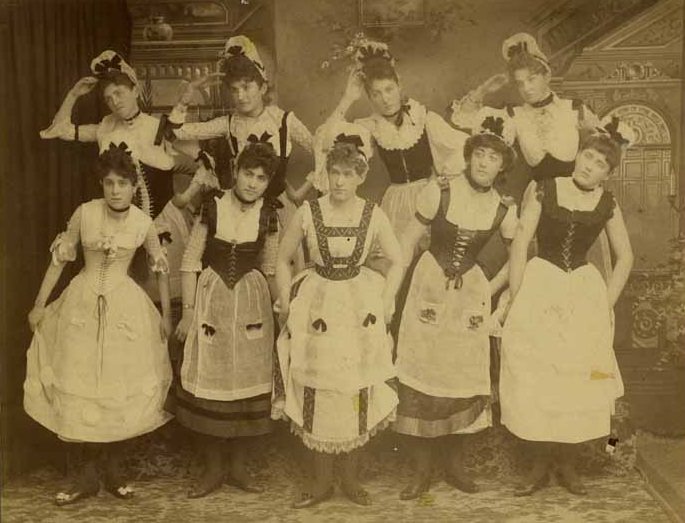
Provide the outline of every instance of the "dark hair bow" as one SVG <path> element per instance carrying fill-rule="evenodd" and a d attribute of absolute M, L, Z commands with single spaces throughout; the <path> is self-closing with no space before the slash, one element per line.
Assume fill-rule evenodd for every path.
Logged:
<path fill-rule="evenodd" d="M 204 332 L 205 336 L 210 337 L 211 337 L 215 334 L 216 330 L 214 327 L 206 323 L 202 323 L 201 327 Z"/>
<path fill-rule="evenodd" d="M 621 146 L 628 145 L 630 140 L 625 139 L 622 134 L 618 131 L 619 117 L 613 116 L 610 122 L 605 125 L 603 131 L 607 133 L 611 139 L 617 143 Z"/>
<path fill-rule="evenodd" d="M 362 140 L 359 135 L 348 135 L 344 133 L 339 133 L 334 140 L 334 144 L 345 143 L 353 145 L 361 151 L 364 145 Z"/>
<path fill-rule="evenodd" d="M 501 138 L 503 137 L 504 127 L 504 121 L 502 117 L 487 116 L 483 121 L 482 128 Z"/>
<path fill-rule="evenodd" d="M 227 50 L 227 53 L 232 56 L 245 56 L 244 48 L 242 46 L 236 45 L 232 45 L 234 46 L 230 46 Z"/>
<path fill-rule="evenodd" d="M 109 145 L 108 152 L 112 152 L 116 151 L 118 152 L 122 152 L 128 155 L 128 156 L 132 156 L 132 152 L 131 151 L 126 143 L 122 141 L 118 145 L 113 142 L 112 141 Z"/>
<path fill-rule="evenodd" d="M 116 54 L 110 59 L 103 59 L 94 66 L 94 74 L 96 77 L 100 77 L 106 74 L 111 71 L 115 71 L 122 72 L 121 63 L 122 59 L 120 55 Z"/>
<path fill-rule="evenodd" d="M 508 48 L 507 53 L 508 58 L 512 58 L 515 55 L 528 52 L 528 43 L 524 41 L 516 43 Z"/>
<path fill-rule="evenodd" d="M 367 46 L 360 49 L 360 54 L 359 61 L 363 63 L 375 58 L 388 60 L 388 61 L 392 60 L 392 56 L 390 54 L 388 50 L 377 47 L 371 46 Z"/>
<path fill-rule="evenodd" d="M 267 144 L 271 145 L 270 141 L 269 141 L 272 136 L 271 134 L 266 131 L 265 130 L 259 138 L 256 134 L 251 134 L 247 137 L 247 141 L 251 143 L 258 143 Z"/>

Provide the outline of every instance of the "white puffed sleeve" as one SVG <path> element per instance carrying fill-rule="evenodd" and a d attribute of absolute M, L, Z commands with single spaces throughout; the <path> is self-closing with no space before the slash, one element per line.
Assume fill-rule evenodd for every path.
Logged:
<path fill-rule="evenodd" d="M 76 247 L 80 240 L 80 234 L 82 210 L 80 205 L 74 212 L 71 217 L 64 232 L 59 233 L 50 246 L 50 251 L 52 254 L 52 263 L 55 265 L 75 260 L 76 256 Z"/>
<path fill-rule="evenodd" d="M 438 175 L 451 176 L 455 176 L 461 173 L 465 167 L 465 162 L 463 154 L 464 145 L 469 136 L 464 132 L 452 128 L 444 119 L 434 112 L 429 111 L 426 115 L 426 129 L 433 158 L 435 169 Z"/>

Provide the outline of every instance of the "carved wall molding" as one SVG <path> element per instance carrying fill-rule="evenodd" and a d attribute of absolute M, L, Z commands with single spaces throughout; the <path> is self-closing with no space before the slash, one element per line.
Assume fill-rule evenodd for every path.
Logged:
<path fill-rule="evenodd" d="M 682 7 L 675 8 L 642 29 L 615 43 L 610 47 L 619 48 L 665 47 L 672 42 L 682 37 L 683 24 Z"/>

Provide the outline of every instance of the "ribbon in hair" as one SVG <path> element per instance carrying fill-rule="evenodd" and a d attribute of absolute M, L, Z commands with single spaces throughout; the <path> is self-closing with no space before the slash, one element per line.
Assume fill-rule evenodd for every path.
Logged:
<path fill-rule="evenodd" d="M 503 137 L 504 127 L 504 121 L 502 117 L 487 116 L 484 120 L 482 126 L 483 129 L 501 138 Z"/>
<path fill-rule="evenodd" d="M 361 149 L 364 145 L 362 140 L 359 135 L 348 135 L 344 133 L 339 133 L 336 137 L 334 141 L 335 144 L 342 143 L 350 144 L 354 146 L 361 151 Z"/>
<path fill-rule="evenodd" d="M 120 55 L 116 54 L 110 59 L 103 59 L 94 66 L 94 74 L 99 77 L 104 75 L 111 71 L 115 71 L 122 72 L 122 67 L 121 65 L 122 59 Z"/>
<path fill-rule="evenodd" d="M 247 137 L 247 141 L 251 143 L 259 143 L 271 145 L 270 138 L 273 136 L 265 130 L 258 138 L 256 134 L 251 134 Z"/>
<path fill-rule="evenodd" d="M 129 150 L 128 146 L 125 142 L 121 141 L 118 145 L 113 142 L 109 143 L 109 147 L 107 152 L 115 152 L 113 151 L 123 152 L 129 156 L 133 156 L 131 150 Z"/>
<path fill-rule="evenodd" d="M 603 130 L 607 133 L 612 140 L 616 142 L 621 146 L 629 145 L 629 140 L 625 139 L 622 134 L 618 131 L 619 117 L 613 116 L 610 122 L 605 125 Z"/>
<path fill-rule="evenodd" d="M 528 42 L 522 41 L 510 46 L 507 51 L 507 56 L 510 58 L 517 54 L 530 52 L 528 50 Z"/>

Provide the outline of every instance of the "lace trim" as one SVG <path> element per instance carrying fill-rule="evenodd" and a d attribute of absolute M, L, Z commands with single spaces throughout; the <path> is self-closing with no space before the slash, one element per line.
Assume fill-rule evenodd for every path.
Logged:
<path fill-rule="evenodd" d="M 265 107 L 262 113 L 258 116 L 254 118 L 242 116 L 238 114 L 232 116 L 229 123 L 229 131 L 232 136 L 236 138 L 238 142 L 244 143 L 250 134 L 255 134 L 260 137 L 265 131 L 270 135 L 268 141 L 274 148 L 277 155 L 281 156 L 279 133 L 281 126 L 281 121 L 285 112 L 277 106 L 270 105 Z M 285 155 L 289 156 L 291 149 L 290 139 L 286 143 L 286 148 Z"/>
<path fill-rule="evenodd" d="M 52 255 L 52 262 L 55 266 L 60 264 L 58 263 L 74 261 L 76 258 L 76 246 L 74 242 L 69 240 L 63 232 L 58 234 L 54 241 L 52 243 L 49 249 Z"/>
<path fill-rule="evenodd" d="M 410 108 L 407 116 L 403 119 L 403 123 L 398 127 L 380 115 L 375 113 L 367 119 L 371 122 L 370 130 L 375 140 L 383 149 L 390 150 L 405 150 L 410 148 L 417 144 L 423 133 L 425 128 L 427 111 L 425 106 L 410 98 L 408 102 Z"/>
<path fill-rule="evenodd" d="M 396 414 L 396 408 L 390 414 L 371 429 L 365 433 L 353 439 L 340 442 L 321 441 L 317 439 L 291 420 L 290 425 L 291 432 L 301 438 L 305 446 L 310 449 L 320 452 L 331 454 L 335 454 L 346 453 L 363 446 L 373 437 L 380 432 L 386 429 L 395 420 Z M 281 419 L 288 419 L 286 415 L 282 414 Z"/>

